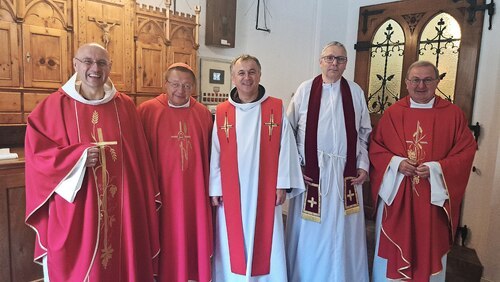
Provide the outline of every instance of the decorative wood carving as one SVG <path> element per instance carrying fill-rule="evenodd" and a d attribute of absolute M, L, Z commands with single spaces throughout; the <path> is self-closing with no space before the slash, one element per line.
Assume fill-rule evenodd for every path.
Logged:
<path fill-rule="evenodd" d="M 425 13 L 417 13 L 413 14 L 409 14 L 403 15 L 402 16 L 408 24 L 411 34 L 414 32 L 415 28 L 422 18 Z"/>

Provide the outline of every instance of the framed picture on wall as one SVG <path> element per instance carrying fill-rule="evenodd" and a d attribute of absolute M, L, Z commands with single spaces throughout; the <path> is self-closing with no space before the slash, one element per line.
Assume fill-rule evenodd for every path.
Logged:
<path fill-rule="evenodd" d="M 228 99 L 231 88 L 230 69 L 230 61 L 226 60 L 202 57 L 200 59 L 200 68 L 199 79 L 200 83 L 199 92 L 200 102 L 206 105 L 216 105 Z"/>
<path fill-rule="evenodd" d="M 209 83 L 216 84 L 224 84 L 224 75 L 225 71 L 224 70 L 216 69 L 210 69 L 209 72 Z"/>

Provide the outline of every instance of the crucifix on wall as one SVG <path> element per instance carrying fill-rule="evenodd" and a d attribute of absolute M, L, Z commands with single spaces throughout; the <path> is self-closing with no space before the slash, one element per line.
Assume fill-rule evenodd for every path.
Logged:
<path fill-rule="evenodd" d="M 117 25 L 121 25 L 119 21 L 107 20 L 103 18 L 88 17 L 89 21 L 94 21 L 99 28 L 103 31 L 103 35 L 102 38 L 104 47 L 107 49 L 108 45 L 111 40 L 110 32 L 113 27 Z"/>

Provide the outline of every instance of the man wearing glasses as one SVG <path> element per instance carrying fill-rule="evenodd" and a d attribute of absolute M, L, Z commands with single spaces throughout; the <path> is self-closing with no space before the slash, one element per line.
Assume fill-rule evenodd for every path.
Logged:
<path fill-rule="evenodd" d="M 458 222 L 460 206 L 464 194 L 476 149 L 476 145 L 464 114 L 457 106 L 435 94 L 439 79 L 439 71 L 431 62 L 419 61 L 412 64 L 407 71 L 406 84 L 409 95 L 398 101 L 385 111 L 376 128 L 370 144 L 370 157 L 373 167 L 370 177 L 373 199 L 378 203 L 376 225 L 376 246 L 373 273 L 373 281 L 401 280 L 422 281 L 445 281 L 446 263 L 446 255 L 452 245 Z"/>
<path fill-rule="evenodd" d="M 371 125 L 363 91 L 357 84 L 342 77 L 348 60 L 345 46 L 338 42 L 331 42 L 324 47 L 321 53 L 320 64 L 322 73 L 313 79 L 303 82 L 298 88 L 289 106 L 287 114 L 295 134 L 307 189 L 306 192 L 290 201 L 286 233 L 287 259 L 289 275 L 289 281 L 369 281 L 362 191 L 362 185 L 368 176 L 369 163 L 367 150 Z"/>
<path fill-rule="evenodd" d="M 162 197 L 162 207 L 160 211 L 160 238 L 161 246 L 159 276 L 158 281 L 184 282 L 191 281 L 207 282 L 211 280 L 211 268 L 210 259 L 213 253 L 211 209 L 208 194 L 209 163 L 210 145 L 212 125 L 212 115 L 206 107 L 191 97 L 194 93 L 196 83 L 195 74 L 189 65 L 182 63 L 173 63 L 164 74 L 164 85 L 165 93 L 141 104 L 138 109 L 148 141 L 154 165 L 158 174 L 155 179 L 159 185 Z"/>
<path fill-rule="evenodd" d="M 159 252 L 157 201 L 159 193 L 146 139 L 133 102 L 129 97 L 117 91 L 109 78 L 112 65 L 107 51 L 95 42 L 80 46 L 72 62 L 76 73 L 57 91 L 42 101 L 28 117 L 25 145 L 26 171 L 26 223 L 36 231 L 35 260 L 43 264 L 45 281 L 153 281 L 155 260 Z"/>

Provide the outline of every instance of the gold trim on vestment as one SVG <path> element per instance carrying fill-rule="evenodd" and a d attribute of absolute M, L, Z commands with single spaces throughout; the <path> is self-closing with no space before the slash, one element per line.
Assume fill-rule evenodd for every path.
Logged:
<path fill-rule="evenodd" d="M 304 199 L 302 207 L 302 217 L 303 219 L 319 223 L 321 222 L 321 195 L 320 184 L 309 183 L 308 185 L 306 182 L 306 190 L 304 194 Z M 318 199 L 315 199 L 313 195 L 310 199 L 309 196 L 309 189 L 316 189 L 317 191 Z M 315 205 L 317 205 L 317 212 L 311 211 L 311 209 L 315 208 Z M 310 206 L 309 210 L 306 205 L 310 205 Z"/>
<path fill-rule="evenodd" d="M 345 215 L 348 215 L 356 213 L 360 211 L 360 209 L 358 197 L 355 185 L 352 185 L 350 181 L 351 181 L 356 178 L 354 177 L 344 177 L 344 200 L 343 198 L 344 206 L 344 211 Z"/>

